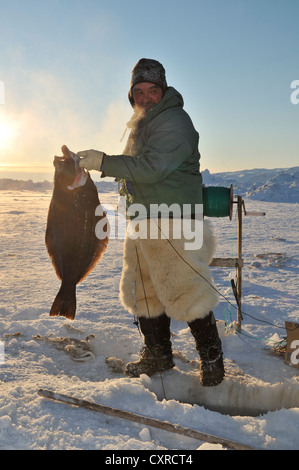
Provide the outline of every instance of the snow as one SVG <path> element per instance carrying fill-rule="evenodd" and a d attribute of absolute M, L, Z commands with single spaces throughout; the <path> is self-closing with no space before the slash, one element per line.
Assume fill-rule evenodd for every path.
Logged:
<path fill-rule="evenodd" d="M 175 353 L 175 369 L 151 378 L 144 375 L 137 379 L 127 378 L 122 371 L 123 364 L 137 357 L 143 341 L 130 315 L 123 309 L 118 298 L 118 285 L 121 273 L 123 240 L 111 239 L 107 252 L 94 270 L 77 288 L 78 311 L 74 322 L 61 318 L 49 318 L 49 310 L 60 284 L 54 272 L 44 244 L 46 217 L 51 195 L 48 181 L 28 190 L 11 180 L 9 190 L 0 179 L 0 280 L 0 343 L 5 346 L 0 369 L 0 449 L 67 450 L 146 450 L 156 452 L 170 450 L 225 450 L 222 445 L 211 444 L 81 408 L 76 408 L 40 397 L 37 392 L 40 388 L 162 420 L 265 450 L 297 449 L 299 442 L 299 369 L 285 364 L 283 356 L 276 355 L 268 346 L 286 336 L 284 321 L 299 321 L 298 196 L 299 167 L 291 169 L 267 170 L 250 170 L 212 175 L 204 171 L 205 184 L 234 185 L 234 192 L 244 197 L 247 211 L 266 211 L 266 217 L 243 217 L 243 255 L 244 259 L 242 304 L 244 313 L 241 334 L 232 329 L 236 316 L 235 301 L 230 286 L 230 279 L 236 275 L 233 268 L 211 267 L 215 283 L 222 295 L 215 313 L 223 345 L 227 375 L 223 383 L 216 387 L 203 388 L 198 381 L 197 357 L 193 339 L 186 324 L 172 321 L 172 340 Z M 232 221 L 227 218 L 211 219 L 218 240 L 217 257 L 234 257 L 237 249 L 237 224 L 235 208 Z M 93 353 L 82 362 L 72 355 L 74 342 L 61 349 L 55 338 L 77 339 L 89 344 Z M 115 183 L 103 181 L 98 184 L 101 203 L 110 207 L 117 199 Z"/>
<path fill-rule="evenodd" d="M 291 167 L 293 168 L 263 169 L 257 169 L 232 172 L 211 174 L 208 170 L 203 170 L 203 180 L 206 185 L 222 185 L 228 188 L 232 183 L 235 190 L 244 197 L 250 197 L 250 199 L 272 202 L 299 203 L 299 167 Z"/>

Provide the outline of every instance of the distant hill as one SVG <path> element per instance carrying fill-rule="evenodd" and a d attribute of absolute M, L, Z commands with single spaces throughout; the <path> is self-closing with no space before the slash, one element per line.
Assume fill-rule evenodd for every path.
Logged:
<path fill-rule="evenodd" d="M 232 172 L 224 172 L 211 174 L 207 169 L 202 172 L 203 177 L 203 181 L 206 186 L 223 186 L 228 187 L 233 184 L 235 194 L 248 197 L 252 199 L 271 202 L 299 203 L 299 167 L 291 167 L 293 168 L 270 169 L 257 169 Z"/>
<path fill-rule="evenodd" d="M 0 179 L 0 190 L 14 190 L 21 191 L 25 190 L 34 191 L 42 191 L 51 190 L 53 186 L 52 182 L 47 181 L 39 182 L 34 182 L 30 179 L 31 180 L 19 180 L 7 178 L 2 178 L 4 179 Z"/>
<path fill-rule="evenodd" d="M 229 172 L 211 173 L 207 170 L 202 171 L 203 179 L 203 183 L 207 186 L 221 186 L 228 187 L 233 183 L 234 193 L 252 199 L 270 202 L 299 203 L 299 166 L 297 167 L 273 169 L 258 169 Z M 50 181 L 34 182 L 31 180 L 17 180 L 6 178 L 0 179 L 0 190 L 16 190 L 21 191 L 25 190 L 36 191 L 44 191 L 51 190 L 53 185 Z M 111 181 L 104 180 L 95 183 L 100 193 L 113 191 L 117 191 L 117 183 Z"/>

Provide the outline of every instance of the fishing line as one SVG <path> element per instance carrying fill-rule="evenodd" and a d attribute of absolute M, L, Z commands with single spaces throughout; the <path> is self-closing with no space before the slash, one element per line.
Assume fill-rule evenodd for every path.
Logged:
<path fill-rule="evenodd" d="M 223 294 L 200 273 L 182 256 L 171 242 L 168 237 L 165 237 L 161 228 L 157 222 L 158 228 L 169 244 L 172 248 L 182 260 L 185 263 L 198 275 L 217 292 L 219 296 L 220 296 L 232 307 L 237 310 L 238 308 Z M 256 321 L 261 322 L 267 324 L 276 328 L 283 329 L 285 330 L 285 327 L 280 326 L 273 323 L 269 321 L 257 318 L 252 315 L 245 312 L 242 309 L 241 312 L 242 314 Z M 147 202 L 138 183 L 135 178 L 130 169 L 124 157 L 123 160 L 136 186 L 145 205 Z"/>
<path fill-rule="evenodd" d="M 232 197 L 233 199 L 232 187 L 228 188 L 220 186 L 212 187 L 207 187 L 203 186 L 203 197 L 204 215 L 210 217 L 224 217 L 228 216 L 232 219 Z"/>
<path fill-rule="evenodd" d="M 257 337 L 249 334 L 242 331 L 239 331 L 235 328 L 231 312 L 229 308 L 226 308 L 224 311 L 224 321 L 226 325 L 227 321 L 226 323 L 225 311 L 229 313 L 230 321 L 229 325 L 228 325 L 234 332 L 235 333 L 240 336 L 244 336 L 250 339 L 252 339 L 266 342 L 267 343 L 272 342 L 270 343 L 277 344 L 284 343 L 284 340 L 278 341 L 272 340 L 270 339 Z"/>
<path fill-rule="evenodd" d="M 138 263 L 141 280 L 142 285 L 143 289 L 148 317 L 151 321 L 152 318 L 150 314 L 147 298 L 144 282 L 141 267 L 137 246 L 135 245 L 136 254 Z M 158 371 L 159 373 L 160 378 L 163 392 L 164 399 L 167 400 L 166 395 L 164 383 L 161 371 Z M 155 337 L 153 327 L 151 322 L 151 324 L 152 334 L 154 343 L 156 347 L 156 344 Z M 159 357 L 156 357 L 155 359 L 159 368 L 161 364 L 159 360 Z"/>

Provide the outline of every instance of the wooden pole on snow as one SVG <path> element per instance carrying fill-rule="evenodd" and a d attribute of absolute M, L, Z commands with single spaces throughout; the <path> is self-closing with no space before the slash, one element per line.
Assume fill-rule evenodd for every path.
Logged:
<path fill-rule="evenodd" d="M 154 418 L 150 418 L 127 411 L 122 410 L 99 404 L 93 403 L 88 401 L 42 389 L 37 392 L 40 396 L 67 404 L 85 408 L 94 411 L 103 413 L 112 416 L 136 422 L 148 426 L 183 435 L 187 437 L 214 444 L 220 444 L 228 448 L 236 450 L 257 450 L 249 446 L 216 436 L 211 435 L 170 423 L 166 421 L 162 421 Z"/>

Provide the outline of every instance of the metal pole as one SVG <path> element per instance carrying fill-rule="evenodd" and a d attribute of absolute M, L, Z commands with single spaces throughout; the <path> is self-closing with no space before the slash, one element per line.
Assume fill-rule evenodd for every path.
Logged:
<path fill-rule="evenodd" d="M 241 264 L 242 256 L 242 207 L 243 201 L 241 196 L 238 196 L 238 250 L 237 255 L 239 262 L 237 268 L 237 287 L 236 285 L 238 299 L 237 314 L 237 322 L 236 327 L 237 331 L 241 332 L 241 322 L 243 319 L 241 309 L 242 286 L 242 262 Z"/>

